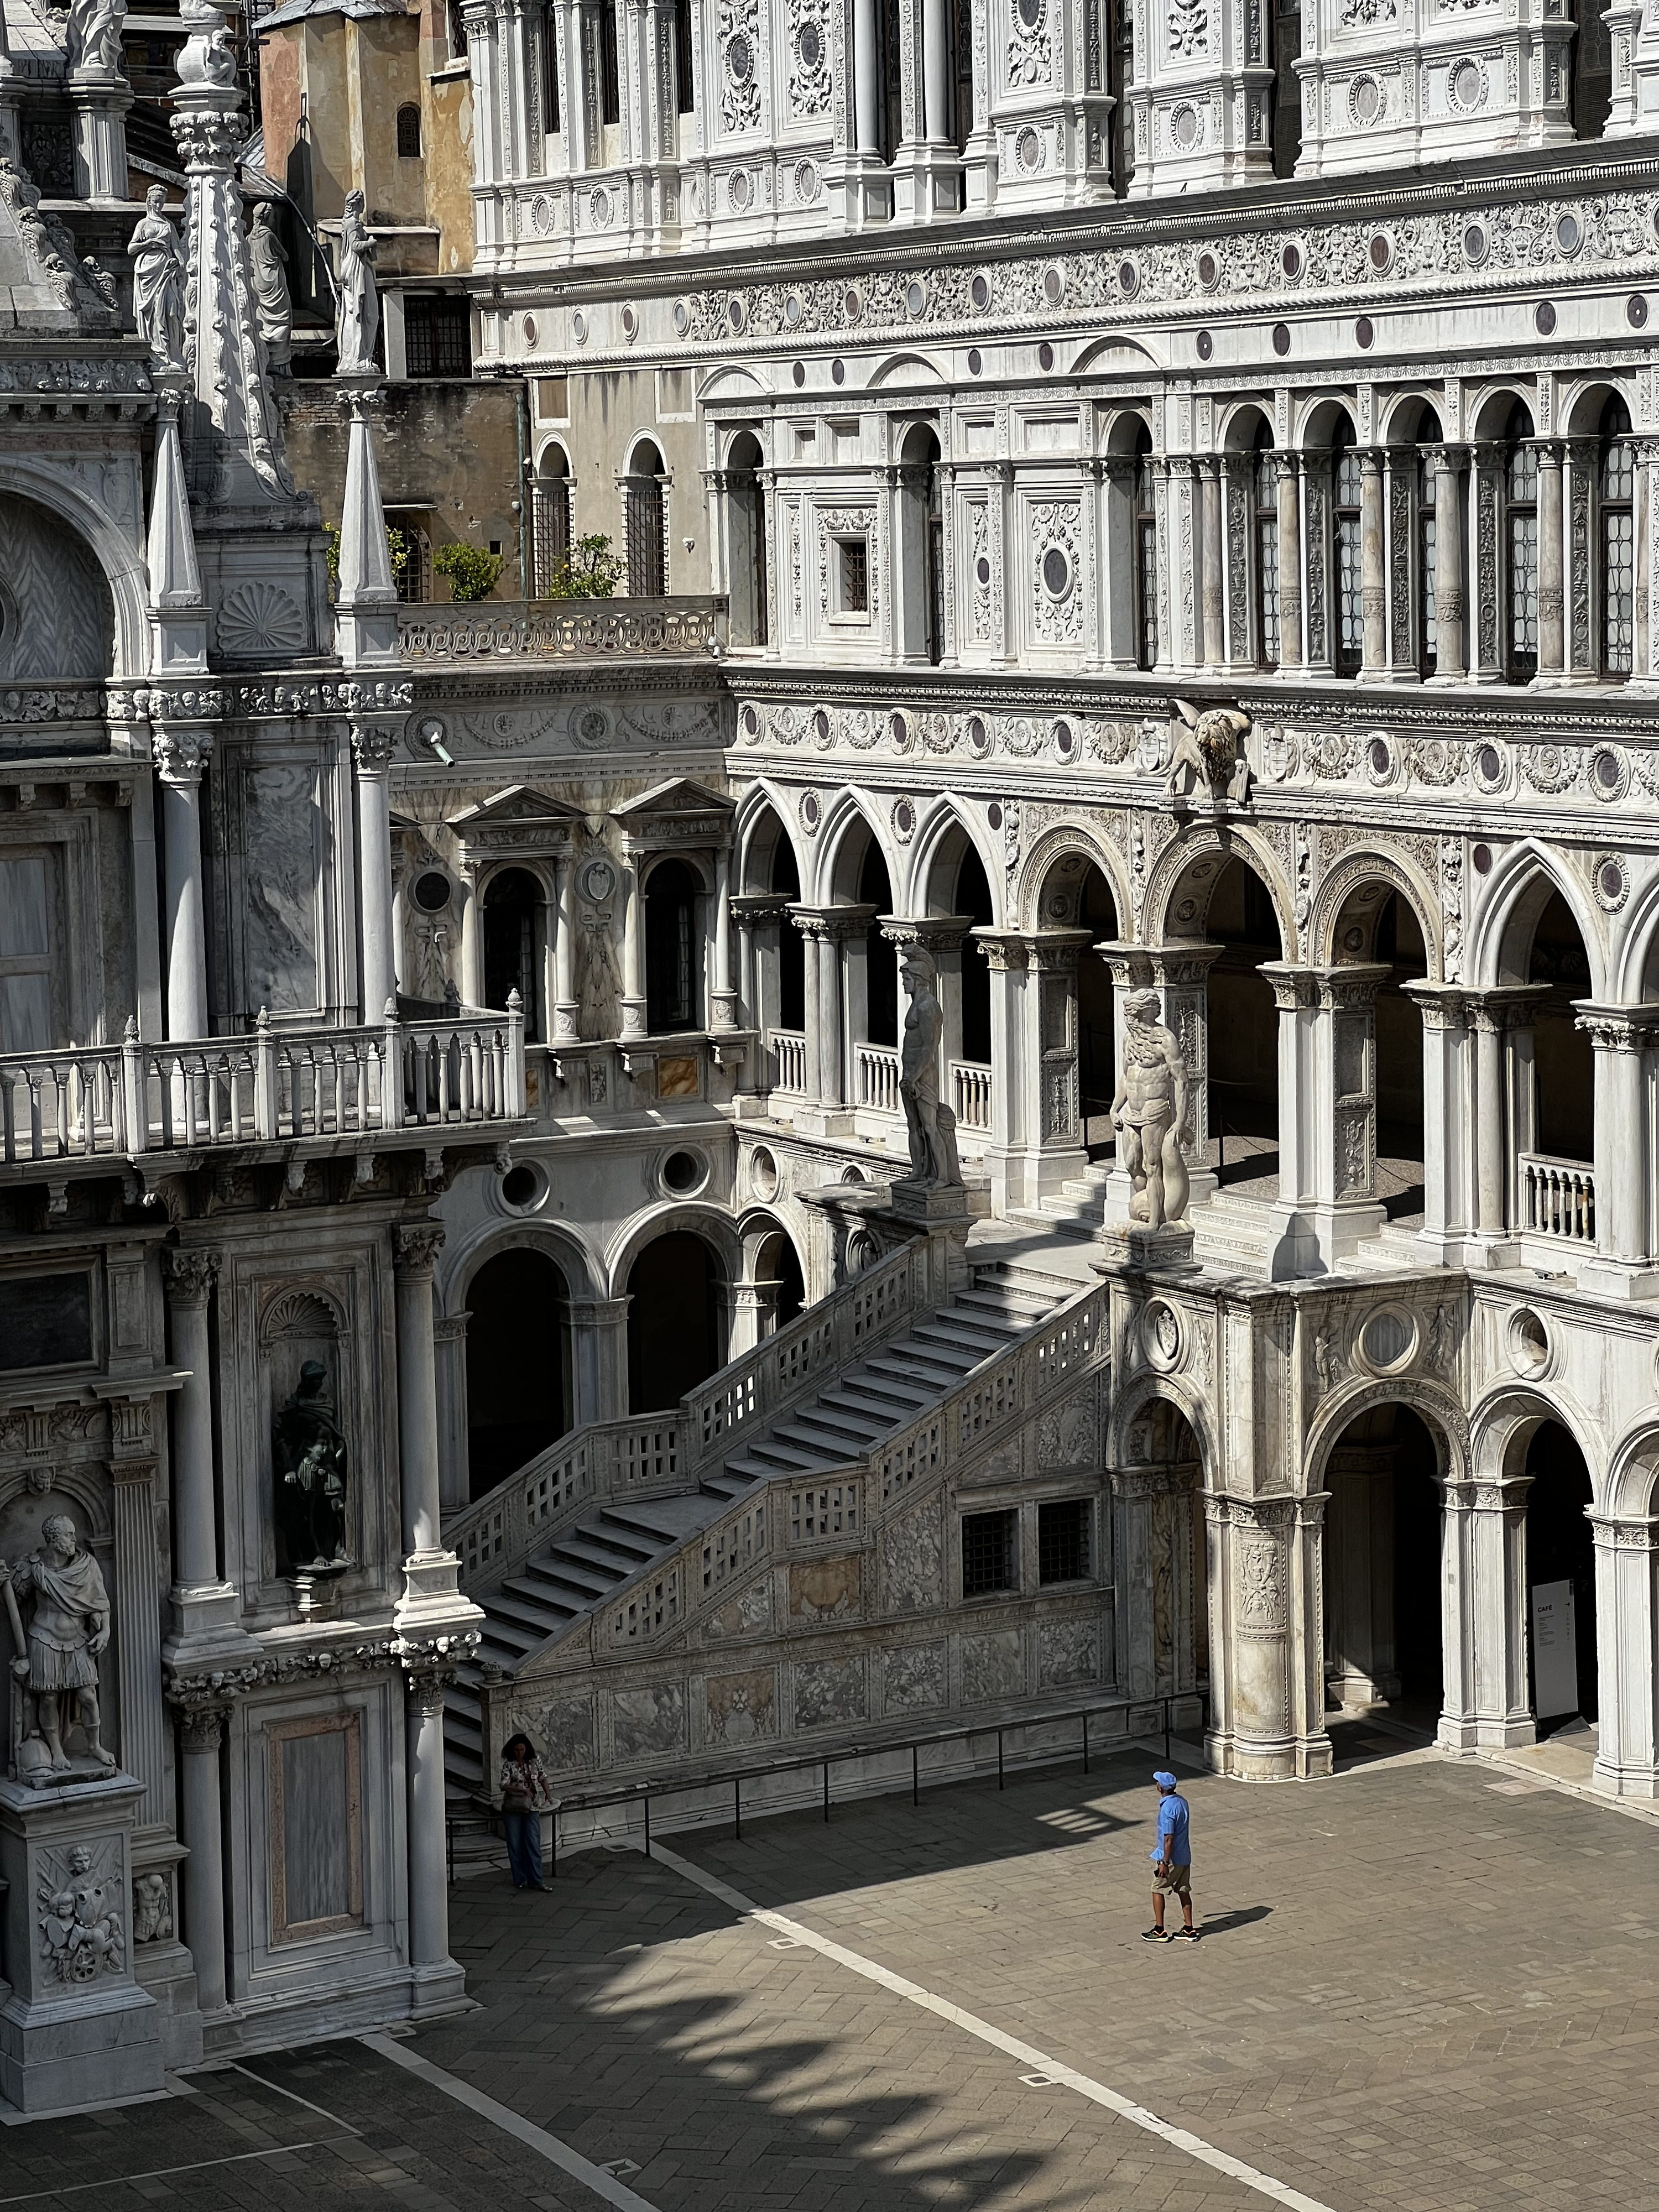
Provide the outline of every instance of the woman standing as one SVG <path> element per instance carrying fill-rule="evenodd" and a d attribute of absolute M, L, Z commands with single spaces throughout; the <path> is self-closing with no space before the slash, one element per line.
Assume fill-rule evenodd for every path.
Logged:
<path fill-rule="evenodd" d="M 514 1887 L 542 1889 L 541 1806 L 553 1803 L 550 1785 L 530 1739 L 520 1731 L 510 1737 L 503 1748 L 500 1784 L 502 1814 Z"/>

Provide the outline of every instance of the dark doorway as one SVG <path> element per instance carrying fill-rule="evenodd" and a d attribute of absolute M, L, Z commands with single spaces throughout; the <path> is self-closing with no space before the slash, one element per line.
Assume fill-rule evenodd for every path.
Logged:
<path fill-rule="evenodd" d="M 1534 1016 L 1534 1065 L 1536 1077 L 1537 1151 L 1553 1158 L 1586 1163 L 1594 1158 L 1595 1054 L 1590 1037 L 1578 1028 L 1573 1001 L 1590 995 L 1589 964 L 1581 933 L 1563 896 L 1553 891 L 1540 915 L 1533 939 L 1527 981 L 1549 986 Z"/>
<path fill-rule="evenodd" d="M 858 902 L 874 906 L 866 932 L 866 1023 L 863 1042 L 891 1048 L 898 1042 L 897 948 L 880 930 L 880 917 L 892 913 L 892 898 L 888 870 L 873 837 L 867 846 L 859 881 Z"/>
<path fill-rule="evenodd" d="M 1209 970 L 1207 989 L 1209 1072 L 1208 1110 L 1211 1140 L 1221 1146 L 1224 1181 L 1236 1160 L 1253 1177 L 1275 1171 L 1278 1129 L 1278 1016 L 1272 988 L 1260 971 L 1262 963 L 1282 958 L 1281 939 L 1273 901 L 1264 884 L 1243 862 L 1234 857 L 1221 870 L 1210 902 L 1206 935 L 1222 950 Z M 1254 1146 L 1232 1146 L 1232 1138 L 1258 1140 Z"/>
<path fill-rule="evenodd" d="M 1403 1700 L 1431 1709 L 1437 1718 L 1443 1704 L 1443 1497 L 1438 1480 L 1438 1456 L 1433 1437 L 1422 1419 L 1404 1407 L 1393 1408 L 1395 1450 L 1394 1470 L 1394 1602 L 1396 1659 Z"/>
<path fill-rule="evenodd" d="M 467 1290 L 466 1370 L 470 1497 L 476 1498 L 510 1476 L 564 1433 L 568 1427 L 567 1328 L 561 1305 L 568 1294 L 563 1273 L 547 1255 L 531 1249 L 511 1249 L 489 1259 L 476 1272 Z"/>
<path fill-rule="evenodd" d="M 788 1031 L 803 1032 L 805 1027 L 804 939 L 791 917 L 787 914 L 780 919 L 778 941 L 778 1026 Z M 798 903 L 800 897 L 799 873 L 795 854 L 787 837 L 780 835 L 773 861 L 770 890 Z"/>
<path fill-rule="evenodd" d="M 805 1304 L 804 1277 L 793 1242 L 787 1235 L 781 1231 L 767 1238 L 759 1249 L 756 1263 L 756 1280 L 760 1283 L 776 1286 L 773 1307 L 775 1327 L 781 1328 L 800 1315 Z"/>
<path fill-rule="evenodd" d="M 1541 1734 L 1547 1734 L 1579 1717 L 1594 1723 L 1599 1711 L 1594 1534 L 1587 1512 L 1593 1500 L 1590 1477 L 1583 1453 L 1566 1429 L 1557 1421 L 1545 1420 L 1533 1437 L 1527 1453 L 1524 1469 L 1532 1480 L 1526 1507 L 1528 1680 L 1531 1700 Z M 1535 1591 L 1564 1583 L 1571 1584 L 1577 1681 L 1577 1712 L 1565 1709 L 1539 1714 L 1540 1656 L 1534 1644 Z M 1542 1702 L 1556 1705 L 1549 1688 L 1559 1676 L 1545 1662 Z"/>
<path fill-rule="evenodd" d="M 1344 903 L 1334 930 L 1334 957 L 1341 963 L 1375 963 L 1387 968 L 1375 1001 L 1375 1092 L 1376 1122 L 1376 1194 L 1390 1219 L 1420 1226 L 1424 1212 L 1424 1068 L 1421 1010 L 1405 987 L 1427 976 L 1426 956 L 1419 921 L 1410 902 L 1377 880 L 1358 884 Z"/>
<path fill-rule="evenodd" d="M 966 1061 L 988 1066 L 992 1062 L 990 970 L 981 942 L 970 935 L 964 939 L 961 958 L 961 1058 Z M 989 885 L 977 852 L 969 848 L 964 854 L 957 872 L 955 896 L 956 912 L 970 916 L 973 926 L 990 927 L 994 919 Z"/>
<path fill-rule="evenodd" d="M 510 992 L 518 991 L 523 1006 L 526 1042 L 538 1041 L 542 1032 L 538 990 L 542 895 L 538 879 L 522 869 L 509 869 L 490 878 L 483 893 L 483 939 L 486 1006 L 498 1010 L 506 1007 Z"/>
<path fill-rule="evenodd" d="M 719 1307 L 720 1275 L 714 1256 L 707 1244 L 695 1234 L 676 1231 L 654 1240 L 635 1258 L 628 1279 L 629 1306 L 628 1326 L 630 1413 L 672 1408 L 723 1364 L 724 1329 Z"/>
<path fill-rule="evenodd" d="M 696 905 L 699 886 L 684 862 L 672 860 L 659 863 L 647 880 L 644 896 L 646 949 L 647 1031 L 653 1035 L 685 1031 L 701 1027 Z"/>
<path fill-rule="evenodd" d="M 1119 932 L 1115 902 L 1106 877 L 1092 864 L 1087 870 L 1080 896 L 1077 926 L 1091 931 L 1091 943 L 1079 952 L 1078 1018 L 1079 1103 L 1086 1145 L 1091 1158 L 1114 1152 L 1115 1142 L 1109 1117 L 1116 1083 L 1113 981 L 1110 971 L 1092 945 L 1115 940 Z"/>
<path fill-rule="evenodd" d="M 1358 1416 L 1343 1432 L 1327 1462 L 1322 1572 L 1326 1678 L 1331 1705 L 1361 1708 L 1382 1704 L 1401 1708 L 1427 1729 L 1435 1727 L 1443 1699 L 1442 1615 L 1442 1507 L 1436 1442 L 1424 1422 L 1405 1406 L 1384 1403 Z"/>

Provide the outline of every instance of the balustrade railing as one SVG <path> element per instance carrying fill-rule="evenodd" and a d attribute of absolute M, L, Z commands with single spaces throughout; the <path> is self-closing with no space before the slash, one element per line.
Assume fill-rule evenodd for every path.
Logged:
<path fill-rule="evenodd" d="M 387 1021 L 364 1028 L 280 1030 L 263 1018 L 253 1035 L 159 1042 L 140 1040 L 132 1024 L 123 1043 L 0 1057 L 0 1145 L 11 1164 L 319 1137 L 342 1137 L 510 1120 L 526 1112 L 522 1014 L 514 1008 L 504 1013 L 471 1010 L 435 1020 Z"/>
<path fill-rule="evenodd" d="M 858 1104 L 896 1115 L 902 1110 L 899 1093 L 900 1062 L 897 1050 L 860 1042 L 854 1048 Z"/>
<path fill-rule="evenodd" d="M 777 1070 L 775 1089 L 781 1092 L 804 1097 L 806 1090 L 806 1050 L 805 1036 L 801 1033 L 774 1029 L 769 1032 L 770 1046 L 775 1056 Z"/>
<path fill-rule="evenodd" d="M 1518 1159 L 1522 1226 L 1524 1232 L 1565 1243 L 1594 1245 L 1595 1239 L 1595 1177 L 1592 1164 L 1534 1154 L 1521 1154 Z"/>
<path fill-rule="evenodd" d="M 678 1408 L 644 1417 L 589 1425 L 560 1439 L 495 1490 L 445 1520 L 444 1541 L 459 1556 L 462 1589 L 487 1587 L 514 1569 L 560 1527 L 609 1498 L 665 1495 L 695 1488 L 703 1469 L 725 1459 L 754 1430 L 806 1396 L 901 1326 L 915 1310 L 918 1244 L 898 1250 L 738 1358 L 684 1398 Z"/>
<path fill-rule="evenodd" d="M 992 1068 L 987 1065 L 953 1060 L 949 1066 L 951 1103 L 959 1128 L 988 1133 L 992 1126 Z"/>
<path fill-rule="evenodd" d="M 400 648 L 407 659 L 427 662 L 514 659 L 611 658 L 629 656 L 716 657 L 725 642 L 727 601 L 720 597 L 685 595 L 667 598 L 404 604 L 398 610 Z"/>

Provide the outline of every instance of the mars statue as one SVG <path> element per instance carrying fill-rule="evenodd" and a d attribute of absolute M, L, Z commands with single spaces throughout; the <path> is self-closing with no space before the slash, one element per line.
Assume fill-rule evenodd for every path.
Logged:
<path fill-rule="evenodd" d="M 960 1188 L 963 1181 L 957 1151 L 955 1115 L 939 1098 L 939 1051 L 943 1020 L 933 958 L 922 946 L 907 946 L 902 956 L 902 975 L 909 1000 L 903 1026 L 899 1088 L 908 1139 L 910 1160 L 909 1182 L 915 1187 L 939 1188 Z"/>
<path fill-rule="evenodd" d="M 110 1606 L 100 1568 L 92 1554 L 80 1547 L 74 1522 L 65 1514 L 48 1516 L 41 1528 L 40 1548 L 15 1567 L 0 1559 L 0 1587 L 18 1651 L 11 1670 L 33 1705 L 33 1726 L 26 1721 L 16 1755 L 21 1778 L 39 1788 L 72 1771 L 64 1738 L 73 1720 L 78 1720 L 90 1756 L 100 1768 L 113 1769 L 118 1762 L 100 1740 L 99 1660 L 112 1634 Z M 35 1602 L 25 1632 L 18 1601 L 32 1593 Z"/>
<path fill-rule="evenodd" d="M 325 1387 L 328 1371 L 319 1361 L 307 1360 L 301 1366 L 297 1389 L 276 1414 L 273 1423 L 273 1453 L 276 1478 L 275 1514 L 285 1571 L 307 1575 L 340 1572 L 350 1564 L 345 1547 L 347 1446 Z"/>
<path fill-rule="evenodd" d="M 1130 994 L 1124 1002 L 1125 1025 L 1121 1074 L 1110 1113 L 1120 1145 L 1119 1158 L 1134 1185 L 1130 1208 L 1132 1219 L 1155 1229 L 1181 1222 L 1188 1206 L 1188 1176 L 1181 1147 L 1189 1114 L 1189 1083 L 1177 1039 L 1161 1020 L 1158 992 L 1146 988 Z"/>

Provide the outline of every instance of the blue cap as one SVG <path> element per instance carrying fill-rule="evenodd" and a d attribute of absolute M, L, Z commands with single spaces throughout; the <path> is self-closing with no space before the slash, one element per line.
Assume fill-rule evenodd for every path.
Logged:
<path fill-rule="evenodd" d="M 1168 1771 L 1157 1771 L 1152 1778 L 1156 1784 L 1164 1789 L 1172 1790 L 1176 1789 L 1176 1778 L 1174 1773 Z"/>

